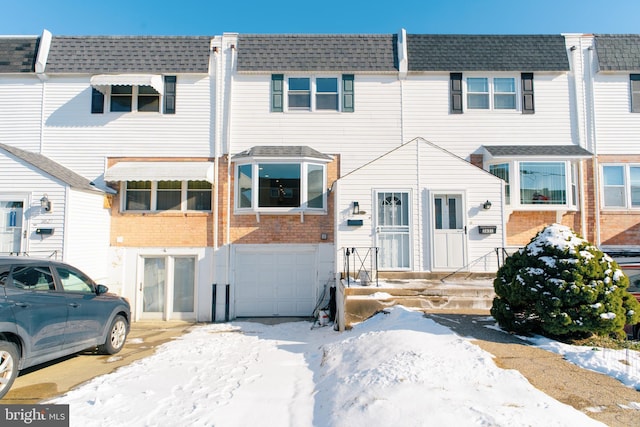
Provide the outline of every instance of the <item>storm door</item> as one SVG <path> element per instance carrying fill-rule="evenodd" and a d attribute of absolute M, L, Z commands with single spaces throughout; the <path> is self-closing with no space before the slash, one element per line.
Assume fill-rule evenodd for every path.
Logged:
<path fill-rule="evenodd" d="M 15 254 L 26 251 L 23 247 L 24 234 L 23 231 L 23 221 L 24 201 L 20 200 L 0 200 L 0 255 Z"/>
<path fill-rule="evenodd" d="M 434 264 L 434 269 L 453 271 L 464 268 L 466 264 L 466 230 L 463 200 L 463 194 L 435 194 L 433 198 L 434 238 L 433 258 Z"/>
<path fill-rule="evenodd" d="M 410 220 L 409 192 L 376 192 L 376 244 L 379 249 L 379 269 L 382 270 L 406 269 L 410 268 Z"/>
<path fill-rule="evenodd" d="M 142 276 L 139 291 L 139 299 L 138 309 L 143 319 L 195 319 L 196 256 L 160 256 L 158 257 L 143 257 L 141 262 L 142 266 Z"/>

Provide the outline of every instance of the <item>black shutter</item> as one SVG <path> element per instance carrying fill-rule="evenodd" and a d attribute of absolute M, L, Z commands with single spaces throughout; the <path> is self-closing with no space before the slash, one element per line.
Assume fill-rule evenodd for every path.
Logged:
<path fill-rule="evenodd" d="M 342 100 L 343 98 L 342 107 L 342 112 L 354 112 L 354 74 L 346 74 L 342 76 Z"/>
<path fill-rule="evenodd" d="M 630 74 L 631 101 L 631 112 L 636 113 L 640 113 L 640 74 Z"/>
<path fill-rule="evenodd" d="M 284 78 L 283 74 L 273 74 L 271 80 L 271 112 L 283 112 L 283 84 Z"/>
<path fill-rule="evenodd" d="M 164 114 L 175 114 L 176 108 L 176 76 L 164 76 Z"/>
<path fill-rule="evenodd" d="M 92 114 L 100 114 L 104 113 L 104 94 L 95 88 L 92 87 L 91 111 Z"/>
<path fill-rule="evenodd" d="M 533 73 L 522 73 L 522 114 L 534 114 L 535 112 L 534 98 L 533 77 Z"/>
<path fill-rule="evenodd" d="M 450 73 L 450 112 L 453 114 L 463 114 L 462 91 L 462 73 Z"/>

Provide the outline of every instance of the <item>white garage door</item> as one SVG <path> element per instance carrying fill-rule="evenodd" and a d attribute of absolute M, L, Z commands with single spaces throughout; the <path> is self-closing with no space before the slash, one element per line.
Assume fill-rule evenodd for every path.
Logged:
<path fill-rule="evenodd" d="M 235 260 L 235 293 L 236 317 L 257 316 L 311 316 L 315 306 L 316 254 L 315 250 L 280 251 L 272 250 L 237 250 Z"/>

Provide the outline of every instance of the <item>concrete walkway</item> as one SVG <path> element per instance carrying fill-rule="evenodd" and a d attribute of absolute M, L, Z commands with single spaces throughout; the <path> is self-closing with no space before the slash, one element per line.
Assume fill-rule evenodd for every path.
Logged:
<path fill-rule="evenodd" d="M 630 408 L 630 402 L 640 402 L 640 392 L 626 386 L 609 376 L 580 368 L 564 360 L 560 355 L 534 347 L 515 336 L 485 327 L 496 322 L 486 314 L 451 314 L 432 312 L 426 315 L 435 321 L 453 330 L 461 336 L 475 338 L 474 343 L 495 356 L 495 364 L 501 368 L 518 370 L 535 387 L 552 397 L 583 412 L 589 416 L 611 427 L 625 427 L 640 426 L 640 410 Z"/>

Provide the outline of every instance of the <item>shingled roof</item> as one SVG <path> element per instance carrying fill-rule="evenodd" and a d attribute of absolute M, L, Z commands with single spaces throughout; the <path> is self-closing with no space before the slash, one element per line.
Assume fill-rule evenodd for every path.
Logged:
<path fill-rule="evenodd" d="M 59 180 L 73 188 L 86 191 L 96 191 L 101 192 L 102 190 L 94 186 L 89 180 L 41 154 L 24 150 L 5 144 L 0 143 L 0 149 L 5 151 L 17 158 L 32 165 L 51 176 Z"/>
<path fill-rule="evenodd" d="M 635 34 L 633 35 L 595 35 L 595 44 L 598 61 L 598 71 L 640 71 L 640 35 Z"/>
<path fill-rule="evenodd" d="M 241 34 L 238 38 L 238 50 L 237 71 L 242 72 L 262 71 L 275 72 L 298 71 L 380 72 L 397 72 L 396 59 L 396 35 L 245 35 Z"/>
<path fill-rule="evenodd" d="M 51 73 L 169 73 L 208 73 L 210 41 L 213 37 L 205 36 L 182 37 L 166 36 L 58 36 L 52 38 L 51 47 L 47 62 L 46 72 Z"/>
<path fill-rule="evenodd" d="M 408 34 L 407 38 L 409 71 L 549 71 L 569 71 L 569 66 L 564 37 L 560 35 L 426 35 Z"/>
<path fill-rule="evenodd" d="M 538 157 L 542 156 L 565 157 L 589 157 L 593 155 L 590 152 L 583 148 L 576 145 L 507 145 L 505 146 L 484 146 L 487 152 L 494 157 L 529 156 Z"/>
<path fill-rule="evenodd" d="M 27 73 L 34 72 L 34 66 L 37 52 L 38 42 L 38 38 L 34 36 L 32 37 L 0 37 L 0 73 Z"/>
<path fill-rule="evenodd" d="M 268 158 L 276 158 L 280 159 L 285 158 L 312 158 L 324 160 L 331 160 L 331 156 L 322 153 L 308 146 L 256 146 L 232 156 L 234 160 L 247 157 Z"/>

